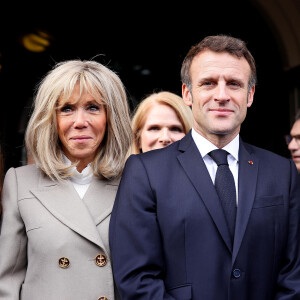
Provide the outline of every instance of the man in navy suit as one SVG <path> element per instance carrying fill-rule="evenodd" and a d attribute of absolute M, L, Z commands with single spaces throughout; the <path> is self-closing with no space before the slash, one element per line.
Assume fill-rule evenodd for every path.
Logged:
<path fill-rule="evenodd" d="M 300 110 L 298 110 L 295 116 L 294 122 L 292 127 L 290 131 L 290 135 L 285 136 L 287 144 L 291 154 L 291 157 L 295 163 L 296 166 L 299 174 L 300 174 Z"/>
<path fill-rule="evenodd" d="M 247 108 L 252 105 L 255 90 L 256 76 L 255 61 L 243 41 L 229 36 L 207 36 L 189 50 L 183 62 L 181 72 L 183 100 L 193 109 L 193 128 L 183 139 L 163 149 L 130 156 L 125 167 L 112 214 L 110 226 L 110 243 L 115 281 L 122 300 L 174 299 L 183 300 L 243 300 L 300 299 L 300 213 L 299 209 L 300 199 L 297 170 L 293 161 L 243 142 L 239 134 L 241 125 L 246 116 Z M 218 166 L 210 155 L 214 149 L 226 149 L 229 168 L 234 179 L 231 184 L 235 190 L 234 208 L 236 215 L 228 219 L 214 184 Z M 233 237 L 230 233 L 231 221 L 235 219 Z"/>

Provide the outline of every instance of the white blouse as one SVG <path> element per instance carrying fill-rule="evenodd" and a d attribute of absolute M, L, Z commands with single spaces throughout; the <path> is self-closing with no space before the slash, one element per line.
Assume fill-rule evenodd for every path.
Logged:
<path fill-rule="evenodd" d="M 82 171 L 80 174 L 74 166 L 74 173 L 70 179 L 75 189 L 78 193 L 82 200 L 92 180 L 93 176 L 92 169 L 89 163 L 86 168 L 82 170 Z M 64 155 L 64 159 L 67 165 L 71 165 L 71 161 Z"/>

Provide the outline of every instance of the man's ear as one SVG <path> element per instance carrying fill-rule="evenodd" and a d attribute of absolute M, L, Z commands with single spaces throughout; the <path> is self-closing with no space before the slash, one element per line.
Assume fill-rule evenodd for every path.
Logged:
<path fill-rule="evenodd" d="M 248 107 L 250 107 L 252 105 L 254 98 L 255 89 L 255 85 L 254 84 L 248 93 L 247 106 Z"/>
<path fill-rule="evenodd" d="M 183 84 L 182 87 L 182 97 L 184 101 L 187 106 L 192 106 L 192 96 L 186 84 Z"/>

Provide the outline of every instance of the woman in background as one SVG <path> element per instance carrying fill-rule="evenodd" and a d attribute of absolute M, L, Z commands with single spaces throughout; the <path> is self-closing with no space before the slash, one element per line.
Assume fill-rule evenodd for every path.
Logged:
<path fill-rule="evenodd" d="M 184 103 L 182 98 L 175 94 L 167 91 L 163 91 L 158 93 L 154 93 L 143 99 L 136 109 L 132 118 L 133 142 L 131 154 L 137 154 L 148 151 L 165 147 L 180 139 L 191 129 L 193 116 L 190 108 Z"/>
<path fill-rule="evenodd" d="M 0 299 L 8 299 L 12 300 L 69 299 L 75 300 L 92 299 L 110 300 L 118 298 L 115 291 L 111 266 L 108 238 L 108 229 L 111 211 L 128 150 L 132 142 L 129 110 L 124 86 L 117 75 L 106 67 L 94 61 L 71 60 L 57 64 L 40 83 L 34 103 L 34 110 L 27 127 L 25 138 L 27 148 L 34 160 L 34 164 L 9 169 L 5 177 L 2 200 L 3 204 L 3 220 L 0 238 Z"/>

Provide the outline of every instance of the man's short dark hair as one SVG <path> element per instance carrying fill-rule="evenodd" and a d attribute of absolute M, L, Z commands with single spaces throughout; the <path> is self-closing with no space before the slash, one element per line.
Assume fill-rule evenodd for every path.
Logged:
<path fill-rule="evenodd" d="M 252 55 L 248 49 L 245 42 L 240 39 L 225 35 L 217 35 L 213 36 L 207 36 L 201 41 L 197 44 L 191 47 L 184 59 L 182 64 L 181 71 L 181 81 L 188 86 L 189 90 L 191 87 L 190 68 L 193 60 L 199 53 L 203 51 L 208 50 L 219 53 L 228 53 L 235 56 L 239 58 L 244 57 L 248 63 L 250 67 L 251 72 L 250 76 L 248 89 L 249 89 L 256 84 L 257 79 L 255 61 Z"/>

